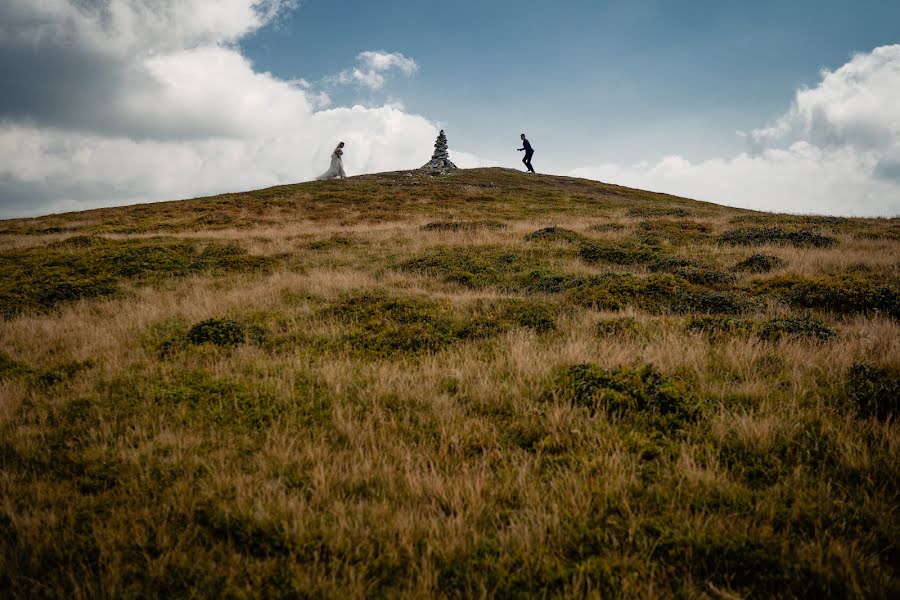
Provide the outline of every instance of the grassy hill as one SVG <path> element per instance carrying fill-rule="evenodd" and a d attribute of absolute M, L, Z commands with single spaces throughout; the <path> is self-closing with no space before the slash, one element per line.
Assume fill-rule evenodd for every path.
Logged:
<path fill-rule="evenodd" d="M 786 216 L 752 212 L 582 180 L 484 168 L 433 178 L 414 173 L 389 173 L 191 200 L 0 222 L 0 597 L 508 597 L 601 595 L 605 597 L 897 597 L 900 593 L 900 220 Z"/>

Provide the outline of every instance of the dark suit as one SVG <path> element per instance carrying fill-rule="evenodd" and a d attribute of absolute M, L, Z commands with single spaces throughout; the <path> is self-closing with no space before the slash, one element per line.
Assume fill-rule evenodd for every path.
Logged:
<path fill-rule="evenodd" d="M 522 162 L 525 164 L 528 170 L 533 173 L 535 172 L 532 166 L 531 161 L 534 151 L 530 143 L 527 139 L 523 139 L 523 148 L 519 150 L 525 150 L 525 155 Z"/>

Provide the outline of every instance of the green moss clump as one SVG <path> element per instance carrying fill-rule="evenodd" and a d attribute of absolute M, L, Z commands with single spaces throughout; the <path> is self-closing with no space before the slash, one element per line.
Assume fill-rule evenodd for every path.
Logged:
<path fill-rule="evenodd" d="M 583 239 L 582 235 L 573 231 L 563 228 L 554 226 L 550 226 L 535 231 L 525 236 L 526 241 L 545 241 L 558 242 L 575 243 Z"/>
<path fill-rule="evenodd" d="M 740 228 L 727 231 L 719 237 L 719 242 L 724 244 L 749 246 L 770 244 L 777 245 L 789 245 L 799 247 L 814 247 L 821 248 L 830 247 L 837 243 L 836 239 L 807 230 L 792 231 L 774 227 L 768 228 Z"/>
<path fill-rule="evenodd" d="M 241 324 L 233 320 L 227 319 L 213 318 L 198 323 L 189 330 L 187 337 L 190 343 L 197 345 L 209 343 L 217 346 L 232 347 L 245 343 L 245 333 Z"/>
<path fill-rule="evenodd" d="M 844 390 L 846 398 L 862 417 L 873 417 L 883 420 L 900 415 L 900 369 L 861 363 L 852 366 L 847 372 Z"/>
<path fill-rule="evenodd" d="M 754 254 L 733 266 L 733 270 L 755 273 L 767 273 L 775 269 L 783 267 L 786 264 L 784 260 L 777 256 L 765 254 Z"/>
<path fill-rule="evenodd" d="M 555 375 L 550 386 L 544 393 L 544 398 L 585 407 L 592 412 L 601 412 L 622 417 L 637 416 L 642 418 L 651 417 L 650 421 L 654 425 L 666 428 L 676 428 L 698 417 L 698 403 L 685 382 L 664 376 L 649 364 L 636 368 L 624 368 L 607 370 L 590 363 L 575 365 L 561 369 Z"/>

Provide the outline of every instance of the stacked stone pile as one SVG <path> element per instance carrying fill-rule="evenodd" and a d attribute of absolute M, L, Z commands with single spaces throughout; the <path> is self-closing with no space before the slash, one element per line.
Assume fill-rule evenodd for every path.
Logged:
<path fill-rule="evenodd" d="M 442 129 L 436 141 L 434 153 L 430 161 L 420 169 L 431 174 L 438 175 L 445 174 L 450 171 L 457 169 L 456 165 L 449 160 L 447 137 Z"/>

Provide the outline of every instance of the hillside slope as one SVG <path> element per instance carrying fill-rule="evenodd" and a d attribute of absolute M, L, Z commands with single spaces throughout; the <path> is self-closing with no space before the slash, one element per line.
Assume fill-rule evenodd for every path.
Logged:
<path fill-rule="evenodd" d="M 403 172 L 284 186 L 247 193 L 0 222 L 0 595 L 14 597 L 390 597 L 671 596 L 897 597 L 900 593 L 900 429 L 900 220 L 770 215 L 566 177 L 530 176 L 503 169 L 480 169 L 437 178 Z"/>

